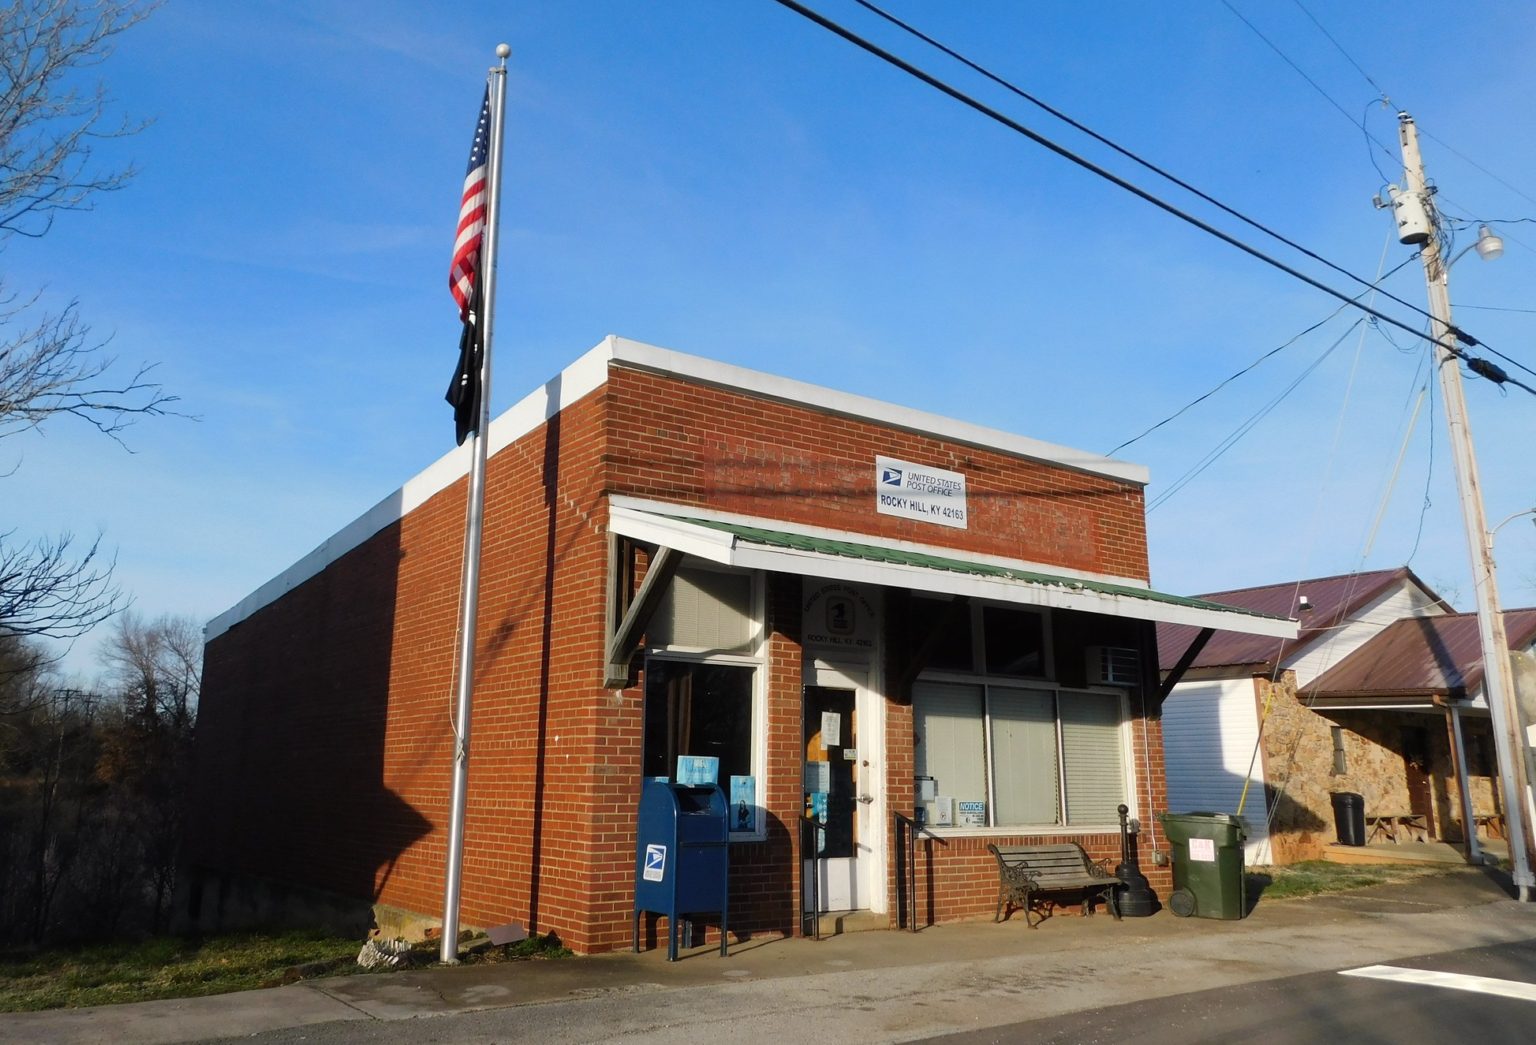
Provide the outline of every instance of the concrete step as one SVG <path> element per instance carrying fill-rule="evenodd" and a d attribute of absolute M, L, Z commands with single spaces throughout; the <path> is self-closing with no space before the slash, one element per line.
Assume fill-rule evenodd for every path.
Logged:
<path fill-rule="evenodd" d="M 1323 860 L 1344 864 L 1463 864 L 1465 860 L 1460 848 L 1446 843 L 1428 842 L 1406 842 L 1402 843 L 1377 843 L 1364 846 L 1350 846 L 1331 844 L 1324 848 Z"/>
<path fill-rule="evenodd" d="M 820 915 L 820 932 L 823 937 L 849 933 L 890 929 L 890 920 L 888 915 L 864 910 L 824 912 Z"/>

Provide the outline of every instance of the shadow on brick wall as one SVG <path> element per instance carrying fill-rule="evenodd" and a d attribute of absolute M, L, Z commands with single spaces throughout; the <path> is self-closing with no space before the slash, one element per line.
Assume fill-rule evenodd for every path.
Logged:
<path fill-rule="evenodd" d="M 205 928 L 298 920 L 310 924 L 315 909 L 345 911 L 348 905 L 372 904 L 395 873 L 400 856 L 431 829 L 429 821 L 385 784 L 390 675 L 400 621 L 396 595 L 405 557 L 398 521 L 208 643 L 197 731 L 195 780 L 185 845 L 186 869 L 178 913 L 184 924 Z M 392 765 L 441 764 L 437 751 L 390 751 Z M 312 903 L 290 899 L 300 888 L 323 898 Z"/>

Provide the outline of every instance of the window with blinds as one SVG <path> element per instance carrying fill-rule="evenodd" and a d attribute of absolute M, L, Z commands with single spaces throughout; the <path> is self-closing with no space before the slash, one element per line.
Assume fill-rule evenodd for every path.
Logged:
<path fill-rule="evenodd" d="M 992 750 L 995 803 L 995 823 L 999 825 L 1052 825 L 1060 823 L 1059 782 L 1055 698 L 1052 692 L 993 686 L 988 688 L 992 738 Z"/>
<path fill-rule="evenodd" d="M 983 691 L 981 686 L 926 681 L 914 687 L 913 702 L 916 775 L 934 777 L 939 794 L 950 801 L 985 802 L 987 798 L 983 728 Z M 932 804 L 926 811 L 929 823 L 937 822 Z"/>
<path fill-rule="evenodd" d="M 1061 749 L 1064 766 L 1066 819 L 1068 824 L 1108 824 L 1118 822 L 1118 805 L 1125 801 L 1126 793 L 1123 769 L 1121 734 L 1121 700 L 1119 695 L 1063 691 L 1060 696 Z"/>
<path fill-rule="evenodd" d="M 752 578 L 750 574 L 721 572 L 685 566 L 679 569 L 648 627 L 650 645 L 717 651 L 748 651 L 753 646 L 756 630 L 752 607 Z"/>
<path fill-rule="evenodd" d="M 921 680 L 912 687 L 916 776 L 933 777 L 936 796 L 948 803 L 986 802 L 986 827 L 1108 826 L 1118 822 L 1118 806 L 1128 800 L 1123 742 L 1123 697 L 1119 694 L 1067 691 L 983 682 L 971 683 Z M 938 822 L 934 803 L 924 810 L 930 824 Z"/>

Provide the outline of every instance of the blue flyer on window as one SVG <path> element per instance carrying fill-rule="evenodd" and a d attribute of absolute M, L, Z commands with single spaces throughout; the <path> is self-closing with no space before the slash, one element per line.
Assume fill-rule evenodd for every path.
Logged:
<path fill-rule="evenodd" d="M 679 756 L 677 762 L 676 781 L 679 785 L 712 787 L 718 783 L 718 774 L 719 758 L 711 756 Z"/>
<path fill-rule="evenodd" d="M 756 794 L 755 776 L 747 775 L 732 775 L 730 779 L 730 831 L 753 831 L 755 818 L 754 814 Z"/>

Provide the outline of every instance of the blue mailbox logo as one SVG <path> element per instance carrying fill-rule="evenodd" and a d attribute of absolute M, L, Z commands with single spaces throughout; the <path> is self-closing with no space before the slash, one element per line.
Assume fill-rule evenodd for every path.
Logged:
<path fill-rule="evenodd" d="M 659 882 L 664 881 L 666 856 L 666 845 L 648 844 L 646 848 L 642 877 L 646 881 Z"/>

